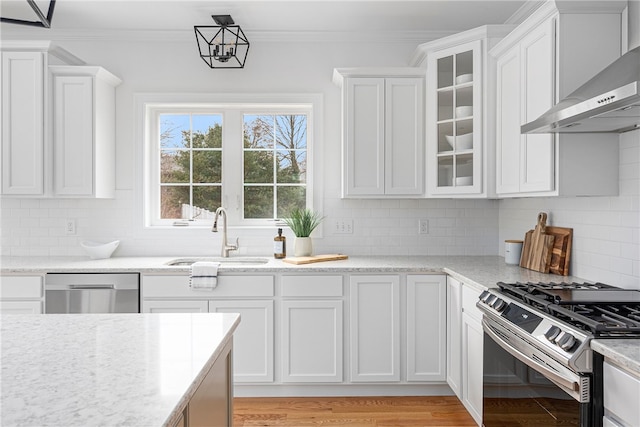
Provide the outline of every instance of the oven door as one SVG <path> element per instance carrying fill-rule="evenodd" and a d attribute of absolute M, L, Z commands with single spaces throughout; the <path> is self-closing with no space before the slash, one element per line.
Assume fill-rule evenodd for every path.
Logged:
<path fill-rule="evenodd" d="M 588 427 L 597 426 L 591 416 L 592 412 L 588 387 L 590 382 L 588 376 L 582 376 L 547 365 L 541 360 L 536 360 L 535 354 L 518 348 L 517 337 L 509 337 L 508 332 L 485 317 L 483 323 L 484 337 L 483 370 L 483 426 L 488 427 L 513 427 L 526 426 L 530 427 L 573 426 Z"/>

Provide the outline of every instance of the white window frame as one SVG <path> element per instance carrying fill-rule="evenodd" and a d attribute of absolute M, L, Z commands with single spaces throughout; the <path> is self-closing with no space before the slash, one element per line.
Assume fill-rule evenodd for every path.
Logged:
<path fill-rule="evenodd" d="M 307 165 L 306 188 L 307 207 L 322 212 L 322 201 L 321 154 L 318 148 L 321 140 L 322 118 L 322 94 L 239 94 L 209 95 L 187 94 L 137 94 L 135 98 L 137 117 L 136 124 L 138 141 L 142 141 L 141 148 L 138 152 L 140 157 L 138 164 L 144 165 L 138 175 L 139 200 L 141 200 L 140 218 L 143 229 L 211 227 L 212 219 L 186 221 L 189 227 L 183 227 L 185 222 L 159 218 L 159 202 L 160 204 L 158 127 L 160 113 L 202 113 L 221 114 L 223 126 L 223 146 L 222 150 L 223 166 L 222 205 L 226 208 L 230 227 L 241 228 L 274 228 L 274 219 L 243 219 L 243 166 L 242 121 L 244 114 L 307 114 Z"/>

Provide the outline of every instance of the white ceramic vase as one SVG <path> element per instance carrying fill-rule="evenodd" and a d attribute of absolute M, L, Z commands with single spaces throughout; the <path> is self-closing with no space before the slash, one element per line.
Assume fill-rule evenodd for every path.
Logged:
<path fill-rule="evenodd" d="M 309 237 L 296 237 L 294 247 L 294 255 L 298 257 L 299 256 L 312 256 L 312 239 Z"/>

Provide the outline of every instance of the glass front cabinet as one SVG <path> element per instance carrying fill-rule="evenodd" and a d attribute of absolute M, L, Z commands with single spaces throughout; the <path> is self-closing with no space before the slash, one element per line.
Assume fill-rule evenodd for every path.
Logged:
<path fill-rule="evenodd" d="M 427 155 L 428 187 L 430 195 L 443 195 L 462 194 L 477 195 L 482 193 L 482 104 L 481 41 L 476 41 L 435 52 L 427 57 Z"/>

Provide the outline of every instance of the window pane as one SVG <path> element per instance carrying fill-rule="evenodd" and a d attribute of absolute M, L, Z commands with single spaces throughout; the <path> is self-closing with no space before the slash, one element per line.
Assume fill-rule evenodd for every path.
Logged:
<path fill-rule="evenodd" d="M 274 218 L 273 213 L 273 187 L 261 186 L 244 187 L 244 217 L 248 219 L 265 219 Z"/>
<path fill-rule="evenodd" d="M 243 125 L 244 129 L 244 148 L 274 148 L 274 136 L 273 132 L 274 126 L 274 117 L 270 115 L 244 115 L 244 121 Z"/>
<path fill-rule="evenodd" d="M 222 115 L 193 115 L 192 118 L 193 148 L 222 148 Z"/>
<path fill-rule="evenodd" d="M 306 206 L 306 187 L 300 186 L 286 186 L 288 187 L 277 186 L 277 218 L 284 218 L 289 217 L 290 212 L 295 208 L 304 209 Z"/>
<path fill-rule="evenodd" d="M 188 219 L 191 211 L 188 209 L 189 201 L 189 186 L 161 186 L 160 203 L 160 214 L 162 219 Z M 183 206 L 186 207 L 183 215 Z"/>
<path fill-rule="evenodd" d="M 276 117 L 276 133 L 277 149 L 304 149 L 307 145 L 307 119 L 306 115 L 280 115 Z"/>
<path fill-rule="evenodd" d="M 193 150 L 193 183 L 220 183 L 222 178 L 222 151 L 197 151 Z"/>
<path fill-rule="evenodd" d="M 197 219 L 206 219 L 213 218 L 215 214 L 215 210 L 221 205 L 221 186 L 194 186 L 193 191 L 193 200 L 194 208 L 193 217 Z"/>
<path fill-rule="evenodd" d="M 189 171 L 190 153 L 186 150 L 161 150 L 161 163 L 160 167 L 161 183 L 189 183 Z"/>
<path fill-rule="evenodd" d="M 160 114 L 160 144 L 161 148 L 182 148 L 189 147 L 189 136 L 190 116 L 187 114 Z"/>
<path fill-rule="evenodd" d="M 299 151 L 293 150 L 287 151 L 279 150 L 276 152 L 277 158 L 277 183 L 306 183 L 306 150 Z"/>
<path fill-rule="evenodd" d="M 273 170 L 273 152 L 269 151 L 244 151 L 244 183 L 274 183 Z"/>

